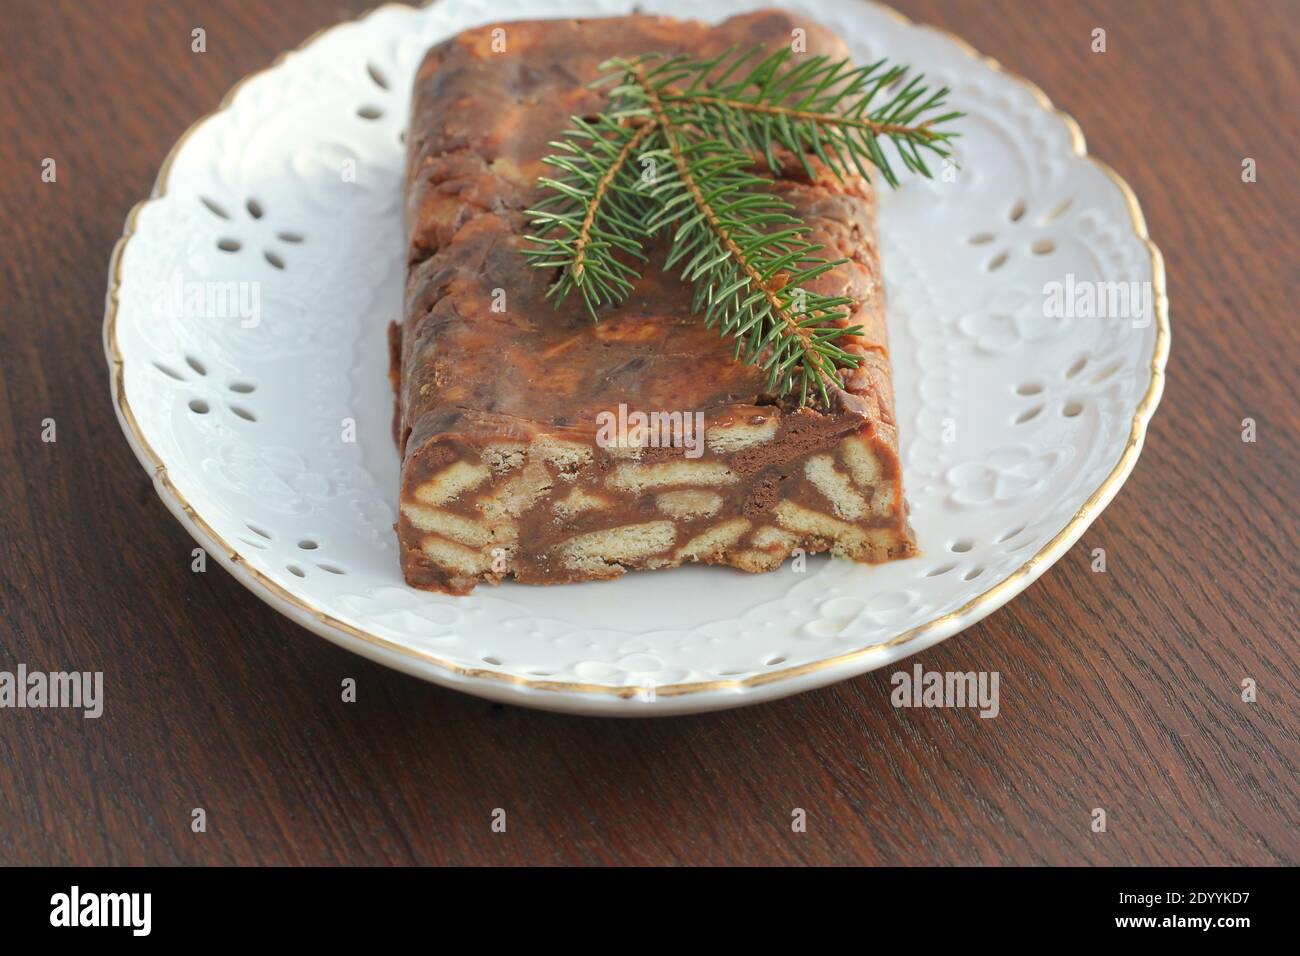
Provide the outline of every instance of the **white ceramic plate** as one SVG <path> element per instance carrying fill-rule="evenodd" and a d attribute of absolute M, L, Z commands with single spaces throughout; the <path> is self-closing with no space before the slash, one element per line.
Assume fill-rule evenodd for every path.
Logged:
<path fill-rule="evenodd" d="M 114 257 L 105 328 L 116 409 L 128 438 L 171 511 L 252 592 L 314 632 L 367 657 L 446 686 L 510 703 L 583 713 L 655 716 L 738 706 L 806 690 L 890 664 L 958 632 L 1013 598 L 1065 552 L 1115 494 L 1134 463 L 1160 392 L 1169 339 L 1162 264 L 1131 191 L 1111 170 L 1086 156 L 1080 129 L 1038 90 L 951 37 L 864 2 L 789 0 L 784 5 L 842 35 L 860 63 L 888 55 L 953 88 L 952 102 L 967 113 L 952 181 L 910 181 L 882 198 L 880 223 L 907 494 L 923 556 L 875 568 L 821 558 L 760 576 L 702 567 L 629 575 L 616 582 L 539 588 L 508 584 L 459 598 L 415 591 L 402 583 L 393 531 L 399 463 L 392 441 L 385 326 L 400 314 L 402 140 L 412 73 L 429 45 L 502 14 L 487 0 L 444 0 L 424 9 L 390 6 L 325 32 L 233 90 L 220 110 L 191 128 L 167 158 L 152 197 L 132 211 Z M 1118 318 L 1046 317 L 1045 283 L 1131 283 L 1150 294 Z M 630 11 L 624 0 L 513 3 L 510 18 L 617 15 Z M 718 20 L 761 3 L 655 1 L 643 10 Z M 242 282 L 244 310 L 213 301 L 187 315 L 187 297 L 224 288 Z"/>

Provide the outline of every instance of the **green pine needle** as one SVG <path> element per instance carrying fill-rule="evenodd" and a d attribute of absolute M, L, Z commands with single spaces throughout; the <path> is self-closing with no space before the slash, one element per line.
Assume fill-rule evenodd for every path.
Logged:
<path fill-rule="evenodd" d="M 706 61 L 654 55 L 608 61 L 595 85 L 612 84 L 608 109 L 593 120 L 576 118 L 544 162 L 561 173 L 538 180 L 547 196 L 531 211 L 534 246 L 525 252 L 535 267 L 562 270 L 549 294 L 558 301 L 577 291 L 594 321 L 603 307 L 623 302 L 634 288 L 648 238 L 668 237 L 667 268 L 676 268 L 693 287 L 692 311 L 735 342 L 735 358 L 768 372 L 768 390 L 804 405 L 811 399 L 829 407 L 831 389 L 842 387 L 838 369 L 857 367 L 861 359 L 840 343 L 862 330 L 844 325 L 856 303 L 807 291 L 807 285 L 845 260 L 825 261 L 790 204 L 770 191 L 773 176 L 791 156 L 815 179 L 814 159 L 838 177 L 867 176 L 871 166 L 893 187 L 899 183 L 890 152 L 911 172 L 930 177 L 924 154 L 946 160 L 954 133 L 936 128 L 963 115 L 943 108 L 948 89 L 933 91 L 883 61 L 860 68 L 819 55 L 796 60 L 789 49 L 765 56 L 758 47 L 738 54 L 732 49 Z"/>

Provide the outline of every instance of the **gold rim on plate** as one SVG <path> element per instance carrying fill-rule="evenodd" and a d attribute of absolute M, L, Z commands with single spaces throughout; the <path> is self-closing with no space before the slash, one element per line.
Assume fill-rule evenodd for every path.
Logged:
<path fill-rule="evenodd" d="M 925 26 L 952 41 L 964 53 L 1025 87 L 1043 109 L 1059 118 L 1068 129 L 1074 154 L 1091 162 L 1119 188 L 1129 212 L 1134 231 L 1149 253 L 1157 336 L 1150 363 L 1151 381 L 1133 416 L 1129 436 L 1117 464 L 1061 531 L 1011 574 L 954 611 L 913 627 L 889 640 L 818 661 L 740 679 L 672 684 L 654 688 L 656 697 L 672 697 L 761 686 L 843 666 L 908 643 L 939 630 L 986 607 L 990 613 L 1029 584 L 1039 567 L 1056 562 L 1099 514 L 1131 472 L 1144 441 L 1146 429 L 1162 394 L 1171 335 L 1163 255 L 1150 239 L 1142 210 L 1132 187 L 1107 164 L 1088 155 L 1083 131 L 1071 116 L 1058 109 L 1036 84 L 1005 69 L 996 59 L 981 54 L 965 40 L 945 29 Z M 412 9 L 402 4 L 386 3 L 358 17 L 315 32 L 296 48 L 277 57 L 269 67 L 246 76 L 228 91 L 216 110 L 195 121 L 175 143 L 163 161 L 151 197 L 135 205 L 127 216 L 123 234 L 112 251 L 104 328 L 105 347 L 111 368 L 113 400 L 119 417 L 141 462 L 152 469 L 158 493 L 190 520 L 194 530 L 224 551 L 231 566 L 242 566 L 250 580 L 237 579 L 264 600 L 278 599 L 332 630 L 393 653 L 423 662 L 456 677 L 500 682 L 541 691 L 634 698 L 643 694 L 642 688 L 540 680 L 465 666 L 372 634 L 317 609 L 241 559 L 241 555 L 198 514 L 170 480 L 166 466 L 143 435 L 126 397 L 123 361 L 115 335 L 123 250 L 134 234 L 139 213 L 149 203 L 165 196 L 170 169 L 181 148 L 201 124 L 229 107 L 239 90 L 249 81 L 278 67 L 291 52 L 302 50 L 332 30 L 359 22 L 378 9 Z M 902 24 L 917 26 L 909 17 L 874 0 L 866 0 Z"/>

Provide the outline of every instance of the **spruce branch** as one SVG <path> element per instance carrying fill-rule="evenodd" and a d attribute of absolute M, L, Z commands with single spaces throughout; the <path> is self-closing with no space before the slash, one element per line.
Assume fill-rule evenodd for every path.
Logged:
<path fill-rule="evenodd" d="M 907 169 L 930 178 L 922 152 L 948 159 L 953 133 L 936 127 L 963 114 L 942 111 L 948 91 L 946 87 L 930 92 L 919 75 L 903 84 L 908 69 L 882 61 L 852 69 L 846 61 L 833 61 L 825 56 L 813 56 L 790 68 L 793 53 L 787 47 L 760 60 L 739 81 L 729 79 L 739 67 L 762 54 L 757 46 L 735 57 L 734 48 L 706 61 L 670 57 L 645 73 L 645 80 L 667 101 L 696 109 L 691 121 L 699 128 L 718 131 L 732 144 L 762 156 L 770 169 L 779 169 L 774 150 L 780 147 L 800 160 L 808 177 L 816 176 L 809 157 L 814 157 L 840 177 L 867 174 L 866 164 L 874 165 L 889 185 L 898 186 L 898 175 L 880 142 L 888 142 Z"/>
<path fill-rule="evenodd" d="M 825 404 L 830 400 L 825 386 L 839 387 L 839 381 L 833 377 L 835 366 L 857 366 L 859 358 L 835 345 L 832 339 L 861 332 L 860 327 L 845 329 L 837 324 L 849 315 L 836 309 L 852 301 L 807 293 L 802 286 L 839 263 L 812 257 L 820 248 L 804 241 L 790 205 L 770 193 L 755 191 L 770 182 L 745 171 L 753 163 L 747 154 L 719 140 L 684 141 L 653 86 L 645 85 L 653 114 L 666 140 L 668 155 L 677 174 L 664 177 L 651 194 L 662 203 L 657 215 L 646 225 L 649 232 L 676 227 L 666 264 L 669 269 L 684 261 L 682 275 L 694 284 L 693 310 L 736 341 L 736 357 L 768 371 L 768 390 L 784 395 L 794 392 L 794 378 L 799 377 L 799 404 L 806 403 L 811 385 Z"/>
<path fill-rule="evenodd" d="M 541 177 L 538 182 L 550 192 L 529 214 L 538 233 L 530 236 L 536 245 L 524 251 L 535 267 L 563 269 L 561 277 L 547 293 L 558 301 L 577 289 L 594 320 L 599 306 L 621 302 L 631 290 L 639 271 L 626 258 L 645 260 L 643 246 L 647 236 L 643 224 L 650 211 L 639 178 L 629 162 L 637 150 L 659 131 L 653 124 L 623 122 L 603 114 L 592 121 L 574 117 L 564 139 L 549 143 L 557 152 L 542 161 L 568 174 L 562 178 Z"/>
<path fill-rule="evenodd" d="M 574 246 L 573 272 L 576 279 L 582 279 L 585 267 L 586 251 L 592 240 L 596 217 L 600 210 L 602 201 L 610 190 L 615 179 L 637 147 L 655 130 L 651 124 L 641 124 L 632 136 L 628 137 L 611 164 L 605 169 L 597 183 L 591 200 L 587 205 L 582 224 Z"/>
<path fill-rule="evenodd" d="M 806 405 L 811 397 L 829 405 L 831 390 L 841 387 L 839 370 L 857 366 L 862 359 L 844 346 L 862 328 L 846 325 L 855 305 L 853 299 L 815 294 L 807 286 L 845 260 L 826 261 L 790 205 L 770 188 L 788 156 L 798 160 L 809 179 L 819 176 L 815 161 L 838 177 L 868 176 L 872 166 L 890 186 L 899 183 L 885 144 L 909 171 L 930 177 L 923 153 L 947 159 L 953 132 L 937 128 L 962 114 L 942 111 L 947 88 L 931 92 L 918 77 L 905 82 L 907 69 L 880 62 L 862 67 L 816 55 L 793 64 L 789 49 L 765 56 L 757 47 L 739 54 L 733 49 L 706 60 L 651 55 L 607 61 L 595 86 L 612 84 L 608 108 L 593 120 L 577 119 L 544 162 L 563 171 L 563 177 L 538 179 L 547 196 L 531 211 L 535 247 L 525 251 L 535 266 L 562 270 L 549 293 L 559 300 L 577 289 L 594 321 L 601 307 L 622 302 L 632 290 L 650 238 L 667 240 L 666 268 L 677 268 L 693 288 L 692 310 L 735 342 L 735 358 L 768 372 L 768 390 Z M 651 165 L 652 177 L 638 175 L 633 159 Z"/>

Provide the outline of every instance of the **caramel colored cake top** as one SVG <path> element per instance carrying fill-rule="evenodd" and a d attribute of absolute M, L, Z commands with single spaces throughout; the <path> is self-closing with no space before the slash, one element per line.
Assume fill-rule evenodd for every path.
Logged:
<path fill-rule="evenodd" d="M 535 180 L 558 172 L 540 162 L 575 115 L 595 114 L 606 104 L 606 91 L 586 89 L 604 59 L 653 51 L 706 56 L 733 47 L 788 45 L 795 26 L 807 28 L 809 54 L 847 55 L 837 40 L 780 12 L 770 11 L 731 19 L 721 26 L 643 16 L 595 21 L 505 23 L 494 50 L 493 26 L 470 31 L 431 50 L 416 79 L 406 211 L 410 264 L 402 345 L 402 440 L 424 441 L 440 433 L 490 421 L 495 429 L 593 431 L 597 414 L 625 403 L 632 409 L 702 410 L 711 417 L 746 414 L 767 401 L 764 372 L 733 360 L 734 344 L 691 313 L 691 291 L 676 275 L 662 272 L 663 249 L 648 248 L 649 262 L 629 299 L 593 323 L 576 294 L 557 307 L 545 294 L 556 276 L 526 261 L 528 208 L 542 199 Z M 875 244 L 873 191 L 866 181 L 812 183 L 783 177 L 777 185 L 829 257 L 851 260 L 817 280 L 816 291 L 852 297 L 858 306 L 847 324 L 862 324 L 865 332 L 849 346 L 867 357 L 864 367 L 847 374 L 847 391 L 837 396 L 838 412 L 892 428 L 882 297 Z"/>

